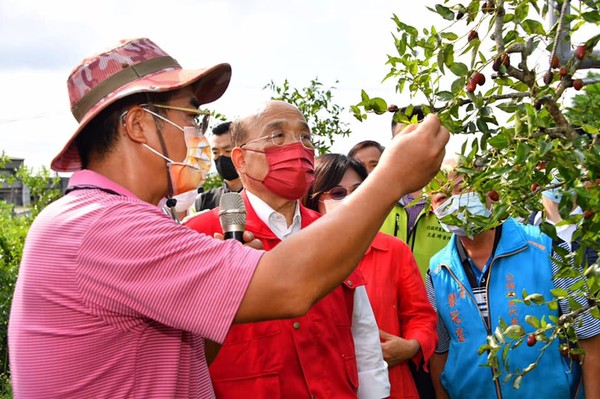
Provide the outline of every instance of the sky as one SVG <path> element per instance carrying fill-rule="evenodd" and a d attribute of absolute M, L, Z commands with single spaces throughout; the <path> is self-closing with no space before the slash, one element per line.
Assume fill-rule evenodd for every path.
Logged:
<path fill-rule="evenodd" d="M 24 158 L 27 166 L 35 168 L 47 166 L 77 127 L 69 109 L 66 81 L 72 69 L 84 58 L 114 46 L 121 38 L 148 37 L 180 62 L 184 68 L 194 69 L 224 62 L 232 64 L 233 74 L 230 85 L 223 97 L 206 106 L 230 118 L 241 116 L 253 111 L 273 94 L 263 87 L 271 81 L 281 85 L 286 78 L 292 87 L 303 88 L 316 78 L 327 87 L 333 87 L 333 102 L 345 108 L 342 118 L 352 129 L 350 137 L 337 140 L 331 151 L 345 153 L 357 142 L 367 139 L 377 140 L 385 146 L 391 140 L 390 115 L 370 115 L 367 121 L 360 123 L 350 114 L 349 106 L 359 102 L 361 89 L 399 105 L 409 102 L 409 97 L 395 92 L 393 81 L 381 82 L 388 70 L 385 64 L 388 54 L 393 54 L 393 13 L 416 26 L 425 21 L 431 23 L 433 15 L 425 7 L 434 3 L 430 0 L 416 2 L 409 12 L 406 1 L 362 0 L 315 0 L 293 1 L 258 0 L 172 0 L 168 2 L 151 0 L 104 0 L 100 2 L 61 0 L 48 1 L 30 0 L 1 0 L 0 5 L 0 147 L 10 157 Z"/>

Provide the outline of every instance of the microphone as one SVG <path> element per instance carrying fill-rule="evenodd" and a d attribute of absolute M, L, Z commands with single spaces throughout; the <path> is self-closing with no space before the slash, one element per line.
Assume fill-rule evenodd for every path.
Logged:
<path fill-rule="evenodd" d="M 221 196 L 219 206 L 219 218 L 224 234 L 224 239 L 234 239 L 244 244 L 243 235 L 243 231 L 245 230 L 246 216 L 246 212 L 244 202 L 242 196 L 236 192 L 228 192 L 230 193 L 225 193 Z"/>

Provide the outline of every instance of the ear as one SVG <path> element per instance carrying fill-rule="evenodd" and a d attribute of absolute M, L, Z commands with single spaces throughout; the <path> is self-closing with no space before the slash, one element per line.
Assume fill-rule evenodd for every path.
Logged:
<path fill-rule="evenodd" d="M 247 164 L 245 158 L 245 152 L 239 147 L 234 147 L 231 152 L 231 155 L 232 161 L 237 171 L 241 174 L 245 174 Z"/>
<path fill-rule="evenodd" d="M 139 143 L 148 143 L 148 135 L 150 131 L 154 131 L 156 128 L 153 122 L 153 118 L 148 118 L 148 114 L 139 106 L 134 106 L 128 110 L 121 122 L 121 133 L 134 142 Z"/>

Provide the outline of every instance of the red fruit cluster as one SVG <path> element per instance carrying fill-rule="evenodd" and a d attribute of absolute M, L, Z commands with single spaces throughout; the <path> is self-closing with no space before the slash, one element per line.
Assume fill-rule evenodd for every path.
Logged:
<path fill-rule="evenodd" d="M 468 42 L 470 42 L 475 39 L 478 39 L 478 32 L 474 30 L 471 30 L 467 36 Z"/>
<path fill-rule="evenodd" d="M 583 81 L 581 79 L 577 79 L 573 81 L 573 88 L 578 91 L 583 87 Z"/>
<path fill-rule="evenodd" d="M 586 54 L 586 49 L 585 45 L 581 45 L 576 48 L 575 53 L 576 56 L 579 60 L 583 60 L 585 58 Z"/>
<path fill-rule="evenodd" d="M 562 77 L 566 76 L 568 74 L 568 70 L 567 67 L 563 66 L 561 67 L 560 67 L 559 71 L 559 75 Z"/>
<path fill-rule="evenodd" d="M 495 10 L 496 7 L 495 0 L 488 0 L 483 4 L 481 9 L 483 13 L 487 13 L 492 14 Z"/>
<path fill-rule="evenodd" d="M 499 71 L 501 65 L 503 65 L 506 67 L 510 66 L 510 58 L 508 54 L 504 53 L 495 59 L 492 65 L 492 69 L 495 71 Z"/>
<path fill-rule="evenodd" d="M 527 338 L 527 345 L 531 347 L 535 345 L 537 341 L 535 335 L 533 334 L 529 334 L 529 336 Z"/>
<path fill-rule="evenodd" d="M 488 193 L 488 197 L 489 197 L 491 201 L 496 202 L 499 200 L 499 195 L 497 191 L 496 190 L 492 190 Z"/>
<path fill-rule="evenodd" d="M 467 84 L 466 89 L 469 92 L 474 92 L 476 88 L 477 85 L 481 85 L 485 84 L 486 80 L 485 75 L 484 75 L 480 72 L 474 72 Z"/>

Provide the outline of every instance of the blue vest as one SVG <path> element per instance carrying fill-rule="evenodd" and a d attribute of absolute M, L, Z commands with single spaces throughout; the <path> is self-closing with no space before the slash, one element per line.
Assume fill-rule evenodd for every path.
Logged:
<path fill-rule="evenodd" d="M 551 310 L 545 305 L 527 305 L 512 300 L 521 299 L 524 288 L 528 294 L 539 293 L 547 300 L 554 298 L 550 292 L 553 288 L 551 267 L 552 241 L 536 227 L 522 225 L 509 218 L 503 225 L 501 237 L 490 265 L 486 283 L 490 326 L 489 330 L 479 310 L 456 248 L 456 236 L 452 237 L 448 245 L 432 258 L 430 271 L 435 292 L 437 310 L 450 336 L 450 344 L 447 361 L 440 380 L 451 398 L 572 398 L 580 382 L 579 365 L 560 354 L 558 340 L 554 341 L 547 349 L 535 369 L 524 376 L 518 390 L 512 387 L 513 379 L 503 382 L 507 372 L 503 369 L 503 374 L 494 382 L 491 368 L 479 366 L 487 362 L 487 352 L 478 355 L 478 348 L 486 342 L 486 337 L 494 332 L 501 319 L 510 324 L 517 323 L 524 327 L 527 335 L 535 330 L 525 320 L 525 315 L 532 315 L 550 322 L 549 316 L 558 317 L 558 310 Z M 508 356 L 510 371 L 522 370 L 536 361 L 544 344 L 538 341 L 532 348 L 524 344 L 509 351 Z M 500 351 L 499 364 L 503 365 Z"/>

